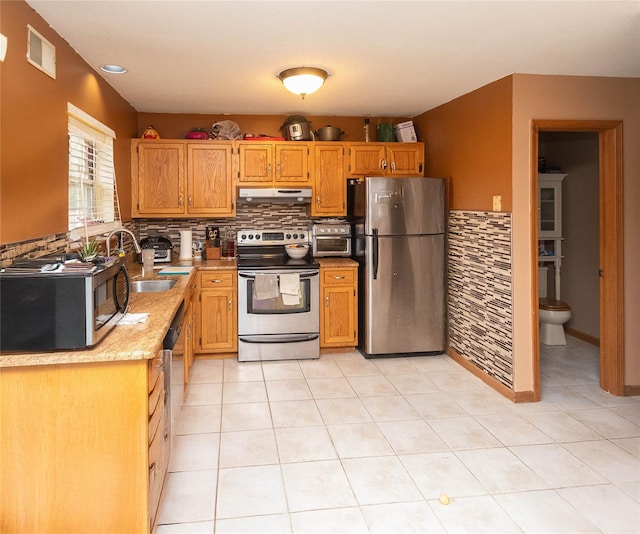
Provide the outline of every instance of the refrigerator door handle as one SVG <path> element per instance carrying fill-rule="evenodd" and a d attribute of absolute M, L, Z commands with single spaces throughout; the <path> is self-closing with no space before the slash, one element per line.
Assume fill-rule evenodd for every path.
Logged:
<path fill-rule="evenodd" d="M 378 229 L 373 227 L 372 232 L 373 237 L 372 241 L 372 245 L 373 279 L 376 280 L 378 271 L 378 248 L 379 244 L 378 235 Z"/>

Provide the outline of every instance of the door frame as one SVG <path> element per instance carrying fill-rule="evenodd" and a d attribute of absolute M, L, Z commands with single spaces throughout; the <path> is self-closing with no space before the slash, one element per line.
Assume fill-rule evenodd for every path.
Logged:
<path fill-rule="evenodd" d="M 584 131 L 597 132 L 599 137 L 599 266 L 600 286 L 599 290 L 600 310 L 600 388 L 619 397 L 625 394 L 624 379 L 625 354 L 624 349 L 624 256 L 623 245 L 624 231 L 623 222 L 622 121 L 562 120 L 532 120 L 531 198 L 536 200 L 538 188 L 538 161 L 539 131 Z M 532 302 L 538 303 L 538 209 L 531 209 L 531 268 L 533 276 L 532 293 Z M 540 361 L 538 315 L 538 306 L 535 304 L 533 314 L 534 398 L 540 401 Z"/>

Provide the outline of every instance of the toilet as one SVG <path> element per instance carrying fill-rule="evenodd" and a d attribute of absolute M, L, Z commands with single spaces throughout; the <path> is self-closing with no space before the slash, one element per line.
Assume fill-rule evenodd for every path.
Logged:
<path fill-rule="evenodd" d="M 547 267 L 539 267 L 539 310 L 540 332 L 540 342 L 546 345 L 566 345 L 566 339 L 563 325 L 571 318 L 571 307 L 563 301 L 547 297 Z"/>

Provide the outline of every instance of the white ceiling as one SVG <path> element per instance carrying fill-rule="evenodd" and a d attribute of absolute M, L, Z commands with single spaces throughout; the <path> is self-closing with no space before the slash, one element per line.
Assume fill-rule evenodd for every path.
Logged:
<path fill-rule="evenodd" d="M 368 1 L 342 0 L 338 1 L 90 0 L 26 0 L 94 69 L 105 63 L 123 64 L 130 71 L 124 75 L 102 75 L 139 112 L 230 114 L 283 114 L 412 117 L 511 73 L 640 77 L 640 1 L 455 1 Z M 276 76 L 283 69 L 301 65 L 322 67 L 331 74 L 324 87 L 304 100 L 286 91 Z"/>

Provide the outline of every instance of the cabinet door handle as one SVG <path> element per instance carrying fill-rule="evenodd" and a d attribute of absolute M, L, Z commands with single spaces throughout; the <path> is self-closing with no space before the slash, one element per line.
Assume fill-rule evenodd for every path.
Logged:
<path fill-rule="evenodd" d="M 183 199 L 183 195 L 180 195 L 179 198 L 179 206 L 182 207 L 183 205 L 184 200 Z"/>
<path fill-rule="evenodd" d="M 149 467 L 150 477 L 151 478 L 155 479 L 156 473 L 156 464 L 155 462 Z"/>
<path fill-rule="evenodd" d="M 328 307 L 329 305 L 329 296 L 326 296 L 325 299 L 325 306 Z"/>
<path fill-rule="evenodd" d="M 232 298 L 228 299 L 228 308 L 230 312 L 232 309 L 232 299 L 230 299 Z"/>
<path fill-rule="evenodd" d="M 396 168 L 395 161 L 392 161 L 391 164 L 391 170 L 394 171 L 395 171 Z"/>
<path fill-rule="evenodd" d="M 345 279 L 345 276 L 341 276 L 335 275 L 332 277 L 336 280 L 340 280 Z"/>
<path fill-rule="evenodd" d="M 192 197 L 190 194 L 188 198 L 188 203 L 189 207 L 192 207 Z"/>
<path fill-rule="evenodd" d="M 224 281 L 221 279 L 214 279 L 209 281 L 211 283 L 218 284 L 216 283 L 221 283 Z"/>
<path fill-rule="evenodd" d="M 279 175 L 281 172 L 281 167 L 279 162 L 276 167 L 276 173 Z"/>
<path fill-rule="evenodd" d="M 381 169 L 385 170 L 387 167 L 387 163 L 386 159 L 382 159 L 381 162 Z"/>
<path fill-rule="evenodd" d="M 320 204 L 320 195 L 317 195 L 317 197 L 316 201 L 319 206 Z"/>

